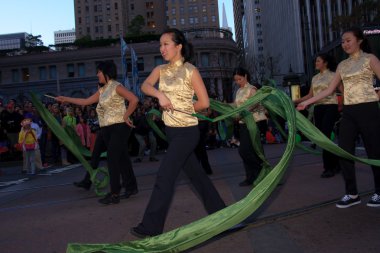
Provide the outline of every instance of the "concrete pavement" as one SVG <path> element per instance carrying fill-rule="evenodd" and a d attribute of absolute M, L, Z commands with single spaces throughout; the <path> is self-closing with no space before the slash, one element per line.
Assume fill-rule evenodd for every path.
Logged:
<path fill-rule="evenodd" d="M 373 179 L 371 170 L 367 165 L 357 164 L 358 187 L 362 197 L 362 204 L 342 210 L 335 207 L 335 203 L 344 193 L 343 181 L 340 174 L 328 179 L 319 178 L 322 171 L 322 158 L 297 149 L 294 157 L 281 183 L 263 206 L 248 219 L 248 226 L 239 231 L 215 238 L 185 252 L 203 253 L 210 252 L 229 253 L 233 251 L 241 253 L 310 252 L 380 252 L 379 228 L 380 224 L 380 209 L 367 207 L 366 203 L 373 188 Z M 13 171 L 18 170 L 17 166 L 10 168 L 1 167 L 3 175 L 0 179 L 1 183 L 28 178 L 22 182 L 9 186 L 0 186 L 0 252 L 9 253 L 58 253 L 65 252 L 68 242 L 93 243 L 116 243 L 137 239 L 129 233 L 129 228 L 136 225 L 141 219 L 151 192 L 159 162 L 148 162 L 146 158 L 143 163 L 134 164 L 134 169 L 139 185 L 139 194 L 127 200 L 122 200 L 119 205 L 101 206 L 98 202 L 94 192 L 76 188 L 71 184 L 83 176 L 84 171 L 80 164 L 64 168 L 52 168 L 47 171 L 57 173 L 47 173 L 29 178 Z M 228 206 L 244 197 L 250 191 L 250 187 L 239 187 L 238 183 L 244 179 L 244 169 L 236 148 L 209 150 L 209 157 L 214 173 L 210 176 Z M 165 227 L 167 231 L 198 219 L 206 215 L 200 202 L 192 191 L 187 178 L 181 175 L 178 181 L 177 188 Z M 281 144 L 265 145 L 265 153 L 273 165 L 281 158 L 285 145 Z M 158 156 L 160 160 L 164 153 Z"/>

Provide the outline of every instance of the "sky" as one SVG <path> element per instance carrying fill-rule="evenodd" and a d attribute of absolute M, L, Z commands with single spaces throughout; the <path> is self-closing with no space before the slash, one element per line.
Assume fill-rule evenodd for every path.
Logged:
<path fill-rule="evenodd" d="M 33 34 L 34 36 L 41 35 L 41 39 L 44 43 L 45 47 L 54 43 L 54 31 L 65 30 L 69 30 L 75 28 L 74 5 L 74 0 L 60 0 L 56 1 L 48 0 L 19 0 L 5 1 L 1 1 L 2 12 L 0 16 L 0 34 L 16 33 L 23 32 Z M 228 22 L 229 27 L 234 28 L 233 21 L 232 0 L 219 0 L 219 7 L 220 25 L 221 23 L 223 2 L 225 3 Z"/>

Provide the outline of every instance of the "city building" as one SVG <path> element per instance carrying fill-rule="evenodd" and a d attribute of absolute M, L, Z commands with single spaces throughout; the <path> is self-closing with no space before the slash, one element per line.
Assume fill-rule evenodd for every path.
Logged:
<path fill-rule="evenodd" d="M 151 0 L 147 1 L 137 0 L 114 0 L 102 1 L 74 0 L 76 34 L 77 38 L 81 38 L 85 36 L 90 36 L 92 40 L 97 39 L 118 38 L 120 35 L 125 36 L 130 32 L 130 26 L 134 24 L 135 18 L 140 15 L 145 19 L 141 31 L 145 33 L 152 33 L 159 34 L 168 27 L 174 27 L 182 30 L 192 28 L 202 28 L 206 27 L 219 28 L 218 0 L 206 0 L 198 1 L 194 0 L 186 1 L 182 0 L 178 1 L 173 1 Z"/>
<path fill-rule="evenodd" d="M 105 1 L 95 0 L 75 0 L 74 3 L 75 18 L 76 36 L 78 39 L 89 35 L 94 40 L 99 39 L 118 38 L 121 36 L 125 37 L 128 32 L 128 28 L 132 23 L 136 16 L 141 15 L 144 19 L 145 24 L 142 28 L 142 31 L 148 33 L 160 33 L 166 28 L 165 5 L 165 1 L 157 0 L 144 1 L 140 0 L 109 0 Z"/>
<path fill-rule="evenodd" d="M 166 1 L 167 5 L 166 11 L 167 21 L 167 26 L 175 28 L 182 30 L 194 28 L 205 28 L 203 27 L 219 28 L 218 0 L 201 0 L 203 1 L 192 0 L 186 1 L 182 0 L 176 1 L 170 0 L 172 1 Z"/>
<path fill-rule="evenodd" d="M 121 51 L 119 43 L 111 46 L 34 54 L 27 54 L 13 57 L 5 56 L 0 58 L 0 99 L 4 101 L 14 98 L 20 101 L 29 97 L 29 93 L 33 92 L 40 96 L 42 100 L 49 101 L 43 94 L 59 95 L 57 94 L 79 97 L 87 97 L 97 89 L 96 67 L 99 62 L 105 60 L 112 60 L 117 64 L 119 74 L 118 79 L 122 81 Z M 232 33 L 228 30 L 216 28 L 205 28 L 200 30 L 192 29 L 184 32 L 194 46 L 195 52 L 194 63 L 199 70 L 211 97 L 231 102 L 233 92 L 232 72 L 236 64 L 236 57 L 238 50 L 232 38 Z M 134 49 L 138 58 L 139 83 L 143 82 L 156 65 L 163 64 L 163 59 L 160 54 L 158 41 L 152 41 L 143 43 L 127 44 Z M 127 52 L 127 58 L 128 76 L 132 84 L 130 52 Z"/>
<path fill-rule="evenodd" d="M 261 65 L 264 66 L 267 72 L 264 76 L 274 78 L 278 84 L 282 84 L 282 78 L 289 74 L 290 70 L 295 74 L 300 76 L 301 81 L 305 83 L 309 82 L 314 72 L 314 57 L 327 45 L 340 39 L 341 29 L 334 30 L 332 24 L 334 17 L 342 15 L 349 15 L 354 7 L 362 3 L 364 0 L 294 0 L 290 1 L 274 0 L 241 0 L 243 1 L 234 0 L 234 12 L 242 15 L 241 19 L 235 18 L 236 36 L 239 46 L 242 39 L 244 47 L 245 61 L 252 63 L 255 59 L 261 60 Z"/>
<path fill-rule="evenodd" d="M 25 45 L 27 38 L 29 34 L 24 32 L 22 33 L 18 33 L 6 34 L 0 35 L 0 50 L 6 50 L 21 49 L 25 47 Z"/>
<path fill-rule="evenodd" d="M 55 31 L 54 34 L 54 41 L 55 45 L 68 43 L 72 43 L 74 42 L 76 38 L 75 29 L 70 29 L 72 30 L 63 30 Z"/>

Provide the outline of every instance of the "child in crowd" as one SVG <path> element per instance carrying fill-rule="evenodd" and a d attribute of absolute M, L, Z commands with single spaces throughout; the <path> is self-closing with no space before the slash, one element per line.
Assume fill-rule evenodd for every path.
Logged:
<path fill-rule="evenodd" d="M 19 138 L 18 143 L 21 145 L 25 155 L 26 165 L 26 169 L 28 173 L 34 175 L 35 173 L 35 151 L 38 145 L 37 136 L 36 131 L 35 130 L 31 128 L 31 119 L 27 118 L 28 119 L 24 119 L 21 123 L 22 128 L 19 134 Z"/>

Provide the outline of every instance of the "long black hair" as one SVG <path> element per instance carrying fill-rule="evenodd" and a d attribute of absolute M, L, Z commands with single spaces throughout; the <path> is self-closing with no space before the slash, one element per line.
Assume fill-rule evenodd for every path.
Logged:
<path fill-rule="evenodd" d="M 117 80 L 117 68 L 115 64 L 112 60 L 107 60 L 109 61 L 101 61 L 97 66 L 97 71 L 101 71 L 103 74 L 107 82 L 111 79 Z"/>
<path fill-rule="evenodd" d="M 193 45 L 187 41 L 187 40 L 183 32 L 175 28 L 170 28 L 166 30 L 161 34 L 170 34 L 172 35 L 172 39 L 175 43 L 177 45 L 182 45 L 181 54 L 183 57 L 184 58 L 184 62 L 191 62 L 192 59 L 194 55 Z"/>
<path fill-rule="evenodd" d="M 335 72 L 337 65 L 334 57 L 328 54 L 324 53 L 321 53 L 316 56 L 322 59 L 322 60 L 324 60 L 322 61 L 327 63 L 327 69 L 329 69 L 331 71 Z"/>
<path fill-rule="evenodd" d="M 238 67 L 234 69 L 233 72 L 233 76 L 237 75 L 241 76 L 246 77 L 247 80 L 250 84 L 250 74 L 247 69 L 240 67 Z"/>
<path fill-rule="evenodd" d="M 362 40 L 362 42 L 360 44 L 360 49 L 364 52 L 368 53 L 372 53 L 372 51 L 368 40 L 365 36 L 361 28 L 357 27 L 353 27 L 346 29 L 343 33 L 343 34 L 351 32 L 357 39 L 358 40 Z"/>

